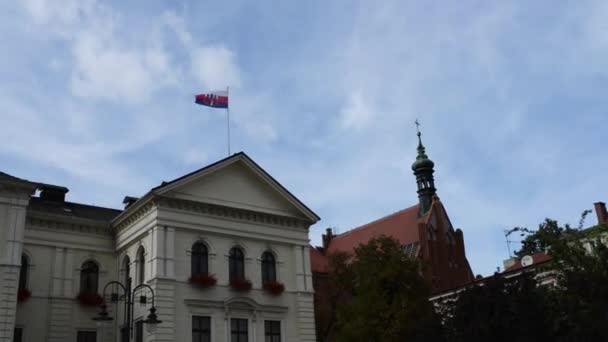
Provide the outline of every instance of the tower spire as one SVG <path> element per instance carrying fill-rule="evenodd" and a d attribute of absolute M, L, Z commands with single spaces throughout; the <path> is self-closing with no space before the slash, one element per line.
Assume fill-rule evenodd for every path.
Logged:
<path fill-rule="evenodd" d="M 429 159 L 425 152 L 425 148 L 421 140 L 420 124 L 417 118 L 415 122 L 418 139 L 417 156 L 415 161 L 412 165 L 412 169 L 416 178 L 418 191 L 417 189 L 419 200 L 419 216 L 422 216 L 426 214 L 430 208 L 432 199 L 436 192 L 433 175 L 434 171 L 434 165 L 433 161 Z"/>

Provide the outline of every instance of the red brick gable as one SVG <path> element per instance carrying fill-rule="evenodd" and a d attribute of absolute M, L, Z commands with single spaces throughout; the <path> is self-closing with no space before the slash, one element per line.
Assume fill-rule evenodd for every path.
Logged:
<path fill-rule="evenodd" d="M 423 217 L 418 217 L 419 205 L 412 206 L 333 237 L 330 230 L 324 237 L 324 249 L 311 251 L 311 266 L 313 272 L 320 273 L 328 273 L 328 267 L 327 254 L 338 251 L 352 253 L 360 244 L 364 244 L 373 238 L 385 235 L 397 239 L 412 256 L 420 259 L 425 266 L 423 273 L 425 278 L 429 280 L 434 292 L 469 282 L 473 280 L 473 275 L 465 255 L 463 234 L 461 230 L 454 230 L 445 209 L 438 197 L 434 196 L 430 210 Z"/>
<path fill-rule="evenodd" d="M 311 245 L 310 250 L 311 268 L 312 272 L 321 273 L 329 273 L 329 265 L 327 257 L 314 247 Z"/>
<path fill-rule="evenodd" d="M 400 241 L 402 245 L 406 245 L 420 241 L 418 226 L 419 221 L 424 222 L 418 216 L 418 205 L 415 205 L 399 211 L 334 237 L 331 241 L 327 249 L 329 253 L 338 251 L 349 252 L 354 252 L 354 249 L 361 244 L 365 243 L 373 238 L 383 235 L 389 236 L 395 238 Z"/>

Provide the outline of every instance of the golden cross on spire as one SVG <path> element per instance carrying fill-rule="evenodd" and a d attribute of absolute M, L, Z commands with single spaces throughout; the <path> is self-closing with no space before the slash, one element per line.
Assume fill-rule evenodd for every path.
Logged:
<path fill-rule="evenodd" d="M 417 133 L 419 137 L 421 133 L 420 132 L 419 128 L 421 124 L 419 122 L 417 118 L 415 121 L 415 122 Z"/>

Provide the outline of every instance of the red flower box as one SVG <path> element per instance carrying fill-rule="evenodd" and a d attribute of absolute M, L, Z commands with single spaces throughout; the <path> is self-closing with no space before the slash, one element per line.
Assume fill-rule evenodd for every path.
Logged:
<path fill-rule="evenodd" d="M 263 289 L 267 292 L 271 294 L 276 296 L 282 294 L 280 293 L 284 292 L 285 288 L 284 284 L 281 283 L 277 281 L 268 281 L 263 284 Z"/>
<path fill-rule="evenodd" d="M 96 293 L 87 293 L 81 292 L 77 297 L 77 299 L 82 306 L 97 306 L 101 305 L 104 301 L 103 297 Z"/>
<path fill-rule="evenodd" d="M 18 289 L 17 299 L 19 303 L 26 301 L 31 296 L 31 292 L 27 289 L 20 289 L 19 291 Z"/>
<path fill-rule="evenodd" d="M 250 290 L 252 286 L 251 281 L 250 281 L 246 279 L 234 279 L 230 281 L 230 284 L 231 288 L 237 291 L 248 291 Z"/>
<path fill-rule="evenodd" d="M 216 285 L 217 281 L 217 279 L 214 274 L 195 274 L 197 275 L 193 275 L 189 278 L 189 282 L 194 285 L 196 285 L 203 288 L 208 288 Z"/>

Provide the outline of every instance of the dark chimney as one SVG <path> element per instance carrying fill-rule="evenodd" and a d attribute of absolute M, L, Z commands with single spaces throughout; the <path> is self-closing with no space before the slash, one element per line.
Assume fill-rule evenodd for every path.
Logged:
<path fill-rule="evenodd" d="M 125 196 L 123 200 L 124 208 L 125 209 L 126 209 L 138 200 L 140 199 L 138 198 L 129 196 Z"/>
<path fill-rule="evenodd" d="M 68 188 L 54 185 L 44 184 L 39 184 L 38 188 L 40 191 L 40 199 L 44 200 L 56 202 L 65 202 L 65 196 L 69 190 Z"/>
<path fill-rule="evenodd" d="M 322 237 L 322 242 L 324 251 L 326 251 L 330 243 L 334 236 L 331 228 L 326 228 L 326 234 L 323 234 Z"/>
<path fill-rule="evenodd" d="M 608 224 L 608 213 L 606 208 L 606 204 L 603 202 L 598 202 L 594 203 L 596 215 L 598 220 L 598 224 Z"/>

